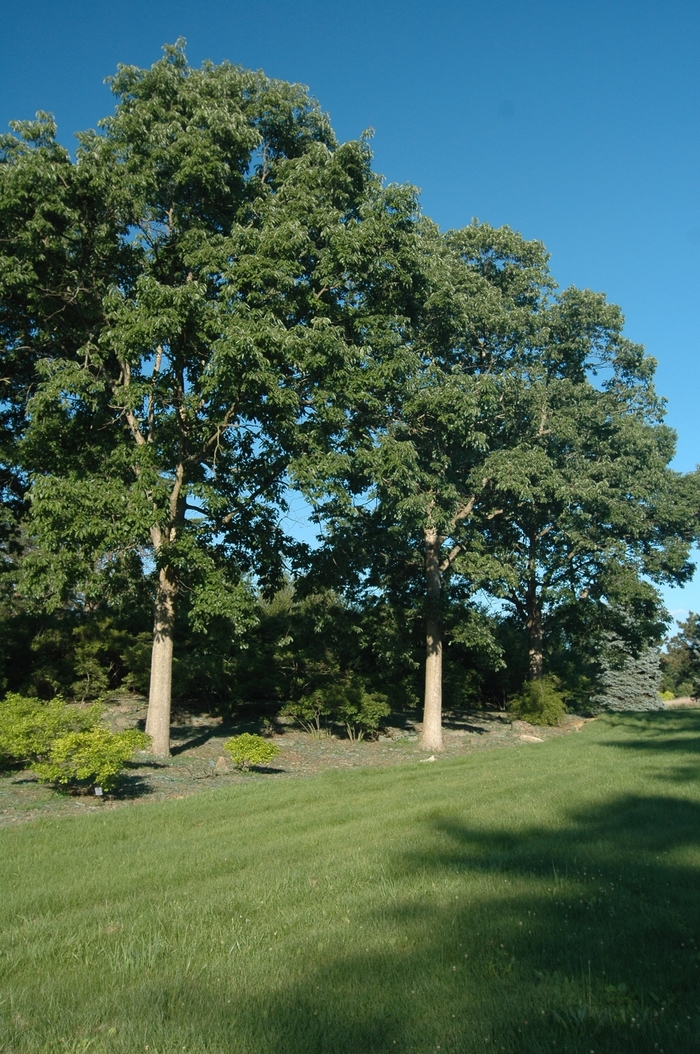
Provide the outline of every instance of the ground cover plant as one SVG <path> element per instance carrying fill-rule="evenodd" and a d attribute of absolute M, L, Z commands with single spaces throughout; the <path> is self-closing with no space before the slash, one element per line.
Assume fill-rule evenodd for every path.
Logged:
<path fill-rule="evenodd" d="M 697 1050 L 700 1025 L 698 934 L 699 916 L 700 714 L 692 711 L 603 717 L 573 735 L 530 746 L 383 770 L 364 770 L 285 782 L 245 781 L 205 796 L 50 822 L 39 821 L 1 832 L 0 1050 L 14 1054 L 75 1051 L 211 1054 L 341 1052 L 549 1051 L 606 1053 Z"/>

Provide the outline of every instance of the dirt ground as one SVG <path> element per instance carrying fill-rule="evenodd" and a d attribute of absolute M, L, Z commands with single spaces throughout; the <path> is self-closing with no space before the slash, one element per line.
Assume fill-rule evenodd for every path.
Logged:
<path fill-rule="evenodd" d="M 129 766 L 127 776 L 118 792 L 98 798 L 91 795 L 74 796 L 60 793 L 38 782 L 30 771 L 0 773 L 0 827 L 42 817 L 46 819 L 175 798 L 209 791 L 224 784 L 246 781 L 309 777 L 323 770 L 431 762 L 488 749 L 515 747 L 532 749 L 535 742 L 579 730 L 584 721 L 571 715 L 557 728 L 536 728 L 502 713 L 484 712 L 444 716 L 444 750 L 436 759 L 418 746 L 419 725 L 409 720 L 387 727 L 376 741 L 351 741 L 338 735 L 311 736 L 279 717 L 264 729 L 260 719 L 225 723 L 222 718 L 178 712 L 174 714 L 171 757 L 164 761 L 138 755 Z M 229 737 L 244 731 L 265 732 L 281 751 L 270 766 L 245 773 L 235 770 L 222 747 Z M 144 726 L 145 702 L 137 698 L 121 698 L 109 704 L 105 716 L 113 730 Z"/>

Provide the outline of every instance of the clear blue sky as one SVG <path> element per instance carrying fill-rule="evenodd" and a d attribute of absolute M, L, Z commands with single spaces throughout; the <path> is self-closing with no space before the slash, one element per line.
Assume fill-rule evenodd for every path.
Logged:
<path fill-rule="evenodd" d="M 64 143 L 112 109 L 112 98 L 102 81 L 120 62 L 148 66 L 159 57 L 161 44 L 186 36 L 190 63 L 224 59 L 309 85 L 331 117 L 338 136 L 350 139 L 372 125 L 377 169 L 391 181 L 408 181 L 421 187 L 424 210 L 444 227 L 461 226 L 476 216 L 495 225 L 507 224 L 547 245 L 557 281 L 603 291 L 626 312 L 628 337 L 645 344 L 658 361 L 658 388 L 668 399 L 668 421 L 679 433 L 677 468 L 690 471 L 700 459 L 700 332 L 698 326 L 700 279 L 700 121 L 700 5 L 684 0 L 487 0 L 343 0 L 119 0 L 5 0 L 0 25 L 0 129 L 11 119 L 30 117 L 38 108 L 54 111 Z M 691 586 L 665 593 L 673 612 L 700 611 L 700 577 Z"/>

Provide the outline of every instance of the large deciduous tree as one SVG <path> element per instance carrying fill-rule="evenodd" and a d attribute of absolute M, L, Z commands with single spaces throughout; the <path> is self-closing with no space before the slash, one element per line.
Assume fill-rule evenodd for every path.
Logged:
<path fill-rule="evenodd" d="M 411 252 L 415 202 L 411 189 L 383 188 L 371 171 L 366 141 L 338 145 L 326 117 L 305 90 L 225 63 L 191 69 L 178 42 L 149 70 L 121 66 L 110 82 L 118 104 L 98 133 L 81 134 L 75 163 L 57 143 L 50 119 L 15 126 L 0 154 L 0 311 L 6 360 L 18 364 L 13 397 L 24 413 L 21 460 L 30 479 L 29 551 L 21 587 L 49 607 L 69 602 L 87 604 L 144 572 L 153 582 L 154 632 L 147 726 L 156 754 L 168 754 L 174 626 L 178 605 L 185 605 L 195 627 L 222 618 L 240 633 L 252 618 L 245 581 L 252 574 L 263 584 L 277 580 L 290 544 L 280 527 L 290 464 L 312 446 L 330 440 L 344 418 L 343 403 L 370 350 L 396 344 L 391 315 L 404 301 L 411 276 L 401 260 Z"/>
<path fill-rule="evenodd" d="M 324 503 L 319 492 L 318 516 L 333 526 L 327 540 L 332 551 L 343 553 L 343 570 L 355 566 L 364 589 L 387 589 L 422 596 L 426 645 L 422 746 L 433 751 L 442 748 L 443 593 L 450 578 L 474 590 L 484 574 L 480 525 L 499 513 L 488 484 L 490 457 L 514 443 L 508 392 L 531 352 L 533 333 L 551 281 L 542 244 L 526 241 L 507 228 L 496 230 L 480 223 L 442 236 L 426 221 L 421 230 L 420 280 L 414 283 L 414 311 L 404 330 L 404 372 L 381 373 L 375 390 L 382 393 L 375 412 L 358 414 L 361 432 L 354 432 L 347 457 L 326 465 L 319 479 L 337 483 L 331 499 Z"/>
<path fill-rule="evenodd" d="M 441 237 L 427 224 L 423 230 L 424 264 L 412 323 L 404 332 L 409 367 L 400 385 L 385 396 L 388 409 L 373 419 L 336 478 L 344 483 L 318 514 L 334 525 L 328 543 L 357 564 L 356 582 L 368 589 L 422 591 L 426 630 L 426 654 L 422 746 L 434 751 L 442 747 L 443 599 L 447 588 L 465 607 L 464 622 L 469 626 L 468 599 L 484 589 L 510 604 L 528 632 L 531 679 L 543 676 L 544 633 L 553 615 L 585 599 L 600 612 L 621 608 L 658 626 L 658 599 L 651 582 L 684 581 L 692 570 L 687 557 L 698 527 L 695 480 L 670 471 L 674 435 L 662 424 L 663 406 L 653 390 L 653 362 L 622 336 L 622 315 L 602 295 L 571 289 L 555 296 L 543 247 L 511 232 L 476 224 Z"/>
<path fill-rule="evenodd" d="M 490 458 L 488 491 L 502 512 L 484 525 L 484 544 L 491 557 L 488 588 L 507 603 L 528 634 L 530 680 L 542 678 L 547 627 L 558 620 L 586 626 L 589 634 L 616 631 L 632 650 L 644 644 L 644 626 L 652 638 L 663 626 L 655 583 L 684 583 L 693 572 L 688 553 L 697 534 L 700 497 L 697 474 L 685 476 L 668 468 L 675 451 L 675 435 L 663 422 L 663 402 L 653 389 L 654 361 L 622 335 L 623 318 L 619 309 L 600 294 L 571 289 L 561 294 L 542 314 L 539 329 L 539 351 L 523 375 L 511 407 L 512 445 Z"/>

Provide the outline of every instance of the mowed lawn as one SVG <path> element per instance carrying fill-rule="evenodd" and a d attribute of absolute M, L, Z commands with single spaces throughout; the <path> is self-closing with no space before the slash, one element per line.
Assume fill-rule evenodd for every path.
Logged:
<path fill-rule="evenodd" d="M 602 718 L 568 737 L 446 761 L 321 775 L 305 780 L 256 780 L 160 805 L 141 804 L 72 819 L 33 822 L 0 832 L 1 935 L 0 1049 L 4 1052 L 159 1054 L 335 1054 L 459 1052 L 700 1052 L 700 711 Z"/>

